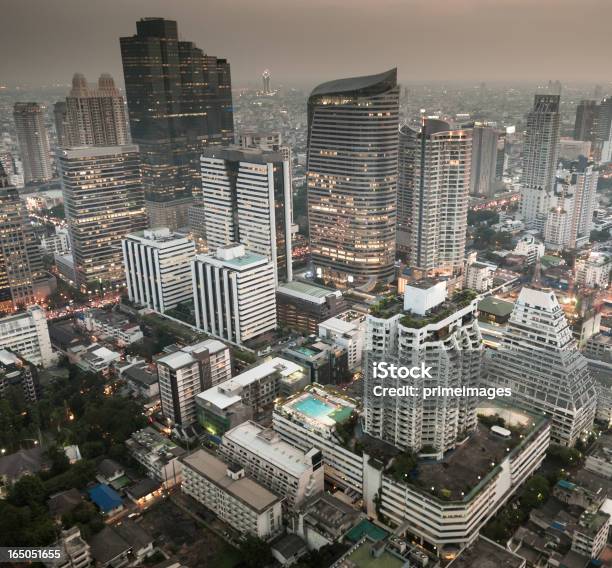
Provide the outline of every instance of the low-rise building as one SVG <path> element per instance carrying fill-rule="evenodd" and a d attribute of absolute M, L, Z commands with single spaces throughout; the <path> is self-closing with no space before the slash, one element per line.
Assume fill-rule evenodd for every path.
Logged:
<path fill-rule="evenodd" d="M 600 510 L 594 512 L 584 511 L 579 518 L 573 532 L 571 549 L 577 553 L 592 558 L 597 558 L 606 545 L 609 533 L 610 519 L 610 515 Z"/>
<path fill-rule="evenodd" d="M 537 259 L 541 258 L 545 252 L 545 246 L 542 242 L 538 241 L 534 235 L 527 233 L 517 241 L 513 254 L 525 257 L 526 261 L 526 264 L 530 265 L 535 263 Z"/>
<path fill-rule="evenodd" d="M 612 335 L 601 333 L 597 333 L 587 339 L 584 350 L 584 354 L 587 358 L 599 360 L 608 363 L 612 363 Z"/>
<path fill-rule="evenodd" d="M 348 371 L 356 371 L 361 365 L 361 361 L 365 335 L 365 324 L 366 314 L 352 310 L 348 310 L 337 315 L 322 322 L 318 326 L 318 334 L 322 339 L 326 339 L 343 348 L 347 351 L 348 359 Z"/>
<path fill-rule="evenodd" d="M 610 282 L 610 272 L 612 269 L 612 259 L 605 253 L 593 252 L 586 258 L 580 258 L 576 260 L 575 267 L 575 278 L 578 285 L 590 288 L 607 288 Z"/>
<path fill-rule="evenodd" d="M 160 401 L 158 376 L 155 365 L 137 357 L 124 366 L 117 369 L 119 376 L 126 381 L 127 386 L 131 394 L 137 398 L 143 400 L 146 407 L 149 408 L 156 406 Z"/>
<path fill-rule="evenodd" d="M 596 442 L 586 457 L 585 464 L 585 469 L 605 478 L 612 480 L 612 436 L 604 435 Z"/>
<path fill-rule="evenodd" d="M 143 334 L 138 323 L 132 321 L 124 314 L 118 312 L 99 309 L 92 309 L 78 315 L 76 319 L 77 323 L 89 332 L 101 338 L 109 339 L 116 342 L 120 346 L 130 345 L 143 339 Z"/>
<path fill-rule="evenodd" d="M 311 283 L 298 281 L 281 284 L 277 289 L 276 296 L 279 326 L 289 328 L 304 334 L 316 334 L 318 324 L 346 310 L 346 304 L 342 294 L 339 290 L 335 290 Z"/>
<path fill-rule="evenodd" d="M 48 568 L 85 568 L 91 565 L 92 561 L 89 544 L 83 539 L 80 530 L 76 525 L 66 530 L 62 530 L 59 540 L 52 547 L 62 550 L 62 558 L 57 560 L 51 560 L 44 563 Z"/>
<path fill-rule="evenodd" d="M 246 476 L 244 468 L 231 466 L 203 450 L 198 450 L 182 458 L 183 476 L 182 491 L 216 513 L 221 519 L 242 534 L 250 534 L 268 540 L 279 534 L 283 530 L 282 517 L 282 500 L 267 489 Z"/>
<path fill-rule="evenodd" d="M 276 357 L 249 369 L 227 381 L 219 384 L 197 395 L 196 400 L 199 423 L 214 441 L 220 442 L 220 436 L 230 429 L 247 420 L 266 421 L 270 419 L 274 402 L 280 393 L 281 380 L 296 373 L 302 373 L 303 369 L 293 362 L 279 357 Z"/>
<path fill-rule="evenodd" d="M 500 568 L 525 568 L 527 564 L 525 559 L 483 536 L 478 536 L 475 541 L 463 550 L 448 566 L 448 568 L 489 568 L 493 566 Z"/>
<path fill-rule="evenodd" d="M 128 450 L 134 459 L 143 466 L 149 477 L 158 481 L 167 489 L 181 482 L 181 465 L 180 458 L 186 454 L 185 450 L 152 428 L 148 427 L 132 434 L 126 442 Z"/>
<path fill-rule="evenodd" d="M 348 354 L 347 349 L 330 341 L 317 338 L 310 338 L 294 347 L 286 347 L 282 352 L 284 357 L 301 365 L 308 373 L 309 382 L 323 384 L 338 384 L 346 382 L 351 378 L 348 367 Z"/>
<path fill-rule="evenodd" d="M 111 366 L 121 360 L 121 354 L 95 343 L 86 348 L 78 354 L 78 361 L 77 365 L 84 370 L 88 372 L 106 375 L 110 373 Z"/>
<path fill-rule="evenodd" d="M 50 336 L 44 311 L 38 305 L 29 308 L 24 312 L 8 316 L 0 319 L 0 348 L 7 349 L 16 353 L 28 361 L 38 366 L 47 367 L 54 363 L 56 359 L 52 350 Z"/>
<path fill-rule="evenodd" d="M 222 442 L 218 449 L 218 455 L 228 463 L 233 463 L 242 466 L 250 477 L 276 494 L 285 498 L 286 505 L 291 508 L 301 504 L 304 500 L 324 491 L 323 461 L 320 450 L 314 449 L 304 452 L 282 440 L 277 433 L 254 422 L 248 421 L 224 433 Z"/>
<path fill-rule="evenodd" d="M 493 287 L 494 274 L 497 269 L 496 265 L 489 263 L 478 261 L 474 258 L 471 258 L 466 261 L 464 287 L 480 292 L 485 292 Z"/>

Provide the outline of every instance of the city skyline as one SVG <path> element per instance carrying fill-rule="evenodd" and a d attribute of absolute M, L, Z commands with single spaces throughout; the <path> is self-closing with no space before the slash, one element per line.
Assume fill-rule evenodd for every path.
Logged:
<path fill-rule="evenodd" d="M 202 5 L 194 1 L 183 2 L 179 5 L 161 1 L 107 2 L 93 6 L 70 0 L 57 5 L 9 0 L 3 11 L 14 24 L 4 30 L 0 42 L 3 52 L 20 54 L 19 58 L 4 58 L 0 65 L 0 78 L 8 84 L 68 84 L 74 71 L 86 72 L 92 76 L 107 72 L 118 78 L 122 76 L 117 38 L 133 34 L 133 22 L 144 15 L 178 20 L 181 24 L 181 37 L 192 40 L 207 53 L 222 53 L 230 60 L 236 87 L 251 84 L 261 85 L 261 73 L 270 69 L 272 89 L 281 84 L 312 85 L 343 73 L 347 76 L 374 73 L 378 67 L 398 66 L 398 82 L 426 80 L 459 81 L 545 81 L 551 78 L 564 81 L 591 82 L 605 81 L 606 55 L 612 47 L 606 24 L 612 16 L 612 5 L 604 0 L 588 0 L 578 3 L 571 0 L 547 0 L 534 5 L 526 0 L 508 0 L 496 6 L 485 0 L 466 0 L 450 3 L 437 0 L 432 2 L 385 0 L 374 7 L 364 0 L 353 1 L 350 12 L 337 0 L 296 3 L 289 7 L 274 0 L 253 3 L 237 0 L 231 12 L 218 0 Z M 587 13 L 598 13 L 587 28 L 573 26 Z M 422 45 L 434 38 L 437 49 L 422 58 Z M 560 41 L 559 30 L 573 29 L 573 42 Z M 312 30 L 317 30 L 318 41 L 311 45 Z M 29 15 L 35 10 L 38 17 L 34 21 Z M 358 42 L 359 33 L 368 41 Z M 264 26 L 251 25 L 259 20 Z M 240 45 L 251 45 L 248 51 Z"/>

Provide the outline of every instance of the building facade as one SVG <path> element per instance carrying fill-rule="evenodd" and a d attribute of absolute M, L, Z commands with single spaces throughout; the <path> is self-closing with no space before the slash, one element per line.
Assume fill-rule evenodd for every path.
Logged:
<path fill-rule="evenodd" d="M 77 285 L 83 289 L 104 287 L 125 281 L 122 258 L 121 241 L 126 235 L 145 229 L 146 218 L 138 147 L 133 145 L 120 146 L 61 149 L 59 161 L 67 220 L 75 266 Z"/>
<path fill-rule="evenodd" d="M 313 90 L 308 101 L 308 153 L 307 160 L 308 210 L 311 256 L 317 275 L 343 286 L 390 278 L 393 274 L 393 265 L 395 258 L 395 228 L 396 218 L 399 94 L 396 78 L 396 68 L 378 75 L 337 80 L 320 85 Z"/>
<path fill-rule="evenodd" d="M 276 328 L 275 280 L 273 263 L 265 256 L 245 251 L 245 246 L 233 244 L 226 247 L 219 247 L 215 256 L 198 254 L 192 264 L 193 288 L 197 327 L 207 333 L 236 344 L 240 344 Z"/>
<path fill-rule="evenodd" d="M 134 303 L 151 308 L 155 311 L 162 313 L 174 308 L 182 302 L 191 300 L 193 296 L 191 272 L 191 262 L 195 255 L 195 243 L 187 238 L 172 232 L 167 228 L 142 231 L 128 235 L 122 241 L 123 259 L 129 299 Z"/>
<path fill-rule="evenodd" d="M 7 349 L 17 354 L 29 362 L 38 366 L 47 367 L 55 363 L 55 357 L 53 353 L 45 314 L 42 308 L 34 305 L 25 312 L 5 317 L 0 319 L 0 348 Z"/>
<path fill-rule="evenodd" d="M 53 176 L 49 139 L 45 121 L 46 106 L 33 102 L 16 102 L 13 113 L 19 147 L 22 160 L 25 184 L 49 181 Z"/>

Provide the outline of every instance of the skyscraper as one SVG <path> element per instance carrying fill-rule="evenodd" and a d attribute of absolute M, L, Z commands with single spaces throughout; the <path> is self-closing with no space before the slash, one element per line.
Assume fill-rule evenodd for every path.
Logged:
<path fill-rule="evenodd" d="M 59 101 L 54 104 L 53 110 L 54 120 L 57 138 L 57 143 L 59 147 L 63 147 L 69 145 L 70 139 L 68 128 L 67 106 L 65 101 Z"/>
<path fill-rule="evenodd" d="M 612 160 L 612 96 L 607 96 L 599 104 L 597 110 L 597 115 L 594 122 L 594 159 L 600 163 L 606 163 Z"/>
<path fill-rule="evenodd" d="M 9 184 L 8 177 L 0 163 L 0 312 L 6 312 L 11 311 L 19 306 L 27 306 L 35 301 L 35 295 L 34 282 L 42 269 L 40 254 L 35 246 L 33 233 L 27 221 L 24 204 L 19 197 L 17 189 Z"/>
<path fill-rule="evenodd" d="M 584 141 L 593 141 L 594 135 L 594 127 L 598 109 L 598 105 L 597 101 L 591 99 L 581 100 L 577 106 L 574 129 L 574 139 Z"/>
<path fill-rule="evenodd" d="M 129 143 L 129 136 L 124 99 L 111 76 L 107 74 L 101 74 L 96 87 L 90 87 L 83 75 L 76 73 L 73 78 L 71 91 L 66 99 L 66 127 L 62 146 L 69 147 L 90 145 L 103 146 L 115 146 Z"/>
<path fill-rule="evenodd" d="M 439 396 L 427 398 L 422 397 L 423 389 L 440 387 L 458 389 L 478 386 L 481 368 L 482 340 L 477 319 L 477 300 L 471 291 L 464 291 L 452 298 L 447 298 L 446 282 L 426 280 L 407 285 L 403 302 L 394 313 L 374 313 L 366 318 L 366 329 L 364 375 L 364 431 L 397 447 L 418 451 L 426 445 L 441 453 L 453 448 L 476 426 L 476 397 Z M 407 368 L 418 368 L 422 365 L 430 369 L 429 376 L 423 373 L 416 377 L 383 376 L 384 369 L 375 370 L 375 364 L 392 364 Z M 414 387 L 419 396 L 383 396 L 375 387 Z"/>
<path fill-rule="evenodd" d="M 507 329 L 497 350 L 493 353 L 489 371 L 489 380 L 494 386 L 511 388 L 514 402 L 532 411 L 548 414 L 551 418 L 551 441 L 572 447 L 583 432 L 590 430 L 593 424 L 596 402 L 595 387 L 584 356 L 579 352 L 570 327 L 554 293 L 550 291 L 523 288 L 514 307 Z"/>
<path fill-rule="evenodd" d="M 102 147 L 83 147 L 61 150 L 59 162 L 66 215 L 73 252 L 77 283 L 83 289 L 105 287 L 111 284 L 125 281 L 122 257 L 121 241 L 126 235 L 142 230 L 146 227 L 146 219 L 138 147 L 132 145 Z"/>
<path fill-rule="evenodd" d="M 49 139 L 44 114 L 46 107 L 34 102 L 19 102 L 14 105 L 14 117 L 17 135 L 23 166 L 25 183 L 35 182 L 45 182 L 51 179 L 53 174 L 50 153 Z"/>
<path fill-rule="evenodd" d="M 270 72 L 267 68 L 262 74 L 263 92 L 265 94 L 270 94 L 271 92 L 270 84 L 271 76 Z"/>
<path fill-rule="evenodd" d="M 275 281 L 280 282 L 292 280 L 291 254 L 292 250 L 291 228 L 292 224 L 292 197 L 289 164 L 279 152 L 231 147 L 223 149 L 209 149 L 204 151 L 201 158 L 202 176 L 202 198 L 204 205 L 207 240 L 209 251 L 214 252 L 218 247 L 236 243 L 243 244 L 248 251 L 267 256 L 274 263 Z"/>
<path fill-rule="evenodd" d="M 465 254 L 466 235 L 472 155 L 472 129 L 452 129 L 448 123 L 435 119 L 425 119 L 420 131 L 404 125 L 400 128 L 400 147 L 398 197 L 398 241 L 402 249 L 409 252 L 409 264 L 423 271 L 450 274 L 456 273 L 462 266 Z"/>
<path fill-rule="evenodd" d="M 200 186 L 199 156 L 202 149 L 210 145 L 229 144 L 233 138 L 233 118 L 231 96 L 230 66 L 227 60 L 205 54 L 191 42 L 178 40 L 177 22 L 160 18 L 146 18 L 137 22 L 137 32 L 135 36 L 121 38 L 121 49 L 132 139 L 140 148 L 150 227 L 165 226 L 172 230 L 187 225 L 187 211 L 192 199 L 192 191 Z"/>
<path fill-rule="evenodd" d="M 491 126 L 480 123 L 474 123 L 472 126 L 472 154 L 471 177 L 470 194 L 488 197 L 494 195 L 498 153 L 498 131 Z"/>
<path fill-rule="evenodd" d="M 528 228 L 543 229 L 554 186 L 558 155 L 560 120 L 559 106 L 560 102 L 560 95 L 536 94 L 533 109 L 528 113 L 523 153 L 523 170 L 521 180 L 521 202 L 520 209 L 523 220 Z"/>
<path fill-rule="evenodd" d="M 311 256 L 317 275 L 341 286 L 370 283 L 392 277 L 395 254 L 399 101 L 396 68 L 377 75 L 336 80 L 318 86 L 311 93 L 308 102 L 308 139 L 307 162 L 308 207 Z"/>

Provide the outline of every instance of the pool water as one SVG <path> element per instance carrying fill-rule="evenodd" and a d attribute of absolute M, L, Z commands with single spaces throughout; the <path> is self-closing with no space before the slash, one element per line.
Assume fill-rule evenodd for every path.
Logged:
<path fill-rule="evenodd" d="M 334 407 L 316 398 L 309 396 L 295 403 L 294 408 L 311 418 L 316 419 L 329 415 L 334 409 Z"/>

